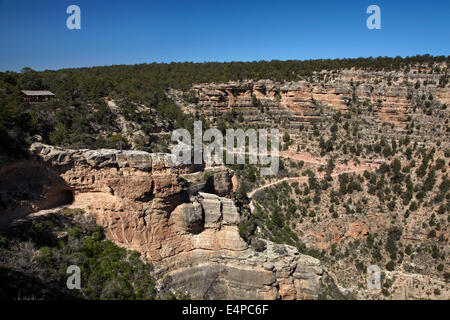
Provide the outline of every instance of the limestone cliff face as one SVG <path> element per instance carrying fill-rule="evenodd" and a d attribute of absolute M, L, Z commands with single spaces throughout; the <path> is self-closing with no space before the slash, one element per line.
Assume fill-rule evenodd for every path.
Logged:
<path fill-rule="evenodd" d="M 440 88 L 436 85 L 441 75 L 437 74 L 420 74 L 397 72 L 373 72 L 357 70 L 345 70 L 329 74 L 324 73 L 319 77 L 329 79 L 325 81 L 301 81 L 282 83 L 269 80 L 258 80 L 233 81 L 226 83 L 211 83 L 199 84 L 192 86 L 192 90 L 198 98 L 198 103 L 194 106 L 183 106 L 193 113 L 200 111 L 213 118 L 232 108 L 236 108 L 244 113 L 246 120 L 259 123 L 264 123 L 266 115 L 251 110 L 255 110 L 254 98 L 258 99 L 262 104 L 269 108 L 272 114 L 281 114 L 292 123 L 310 122 L 321 118 L 320 108 L 325 107 L 346 112 L 354 99 L 372 105 L 374 111 L 381 122 L 401 123 L 406 121 L 412 99 L 424 94 L 431 95 L 444 104 L 450 103 L 448 88 Z M 417 80 L 435 83 L 415 89 L 413 85 Z M 176 92 L 172 92 L 172 96 L 177 96 Z M 409 81 L 408 86 L 402 81 Z M 390 79 L 396 80 L 394 85 Z"/>
<path fill-rule="evenodd" d="M 58 184 L 50 183 L 48 189 L 58 185 L 60 190 L 71 193 L 70 206 L 83 209 L 94 216 L 97 222 L 105 228 L 107 238 L 123 247 L 141 252 L 155 267 L 154 273 L 162 279 L 159 286 L 188 292 L 193 298 L 262 299 L 316 299 L 319 293 L 322 268 L 319 260 L 299 253 L 295 248 L 285 245 L 276 245 L 267 241 L 264 252 L 254 252 L 239 236 L 238 226 L 240 219 L 239 211 L 231 199 L 208 193 L 199 192 L 189 197 L 179 178 L 180 174 L 189 172 L 189 168 L 175 165 L 169 154 L 151 154 L 143 152 L 110 150 L 67 150 L 34 142 L 29 151 L 38 157 L 34 162 L 40 162 L 42 178 L 50 173 Z M 22 215 L 34 211 L 51 207 L 53 203 L 49 204 L 22 211 Z M 226 186 L 220 176 L 214 187 L 222 191 Z M 17 167 L 17 174 L 11 179 L 18 182 L 17 175 L 22 171 Z M 43 190 L 42 198 L 46 198 L 49 193 Z M 26 185 L 26 173 L 22 184 Z"/>

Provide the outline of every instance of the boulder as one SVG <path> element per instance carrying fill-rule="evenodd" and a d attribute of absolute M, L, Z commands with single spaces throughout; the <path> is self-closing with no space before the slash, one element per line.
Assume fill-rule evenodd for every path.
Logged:
<path fill-rule="evenodd" d="M 235 225 L 239 223 L 240 222 L 240 218 L 238 210 L 233 201 L 229 199 L 223 198 L 221 198 L 222 210 L 222 218 L 225 223 Z"/>
<path fill-rule="evenodd" d="M 117 164 L 121 167 L 126 167 L 128 166 L 139 170 L 146 171 L 150 171 L 152 168 L 152 157 L 149 153 L 141 151 L 125 151 L 117 154 Z"/>
<path fill-rule="evenodd" d="M 200 202 L 202 206 L 204 211 L 205 221 L 205 227 L 209 227 L 213 226 L 220 221 L 221 217 L 222 217 L 221 210 L 221 203 L 219 199 L 201 199 Z"/>
<path fill-rule="evenodd" d="M 184 224 L 187 231 L 193 233 L 200 233 L 203 229 L 203 221 L 204 223 L 203 215 L 203 211 L 201 205 L 197 201 L 193 203 L 181 204 L 181 211 Z"/>

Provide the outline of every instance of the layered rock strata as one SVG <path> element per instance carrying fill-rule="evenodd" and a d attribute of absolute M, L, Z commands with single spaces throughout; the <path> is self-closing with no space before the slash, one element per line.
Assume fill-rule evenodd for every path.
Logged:
<path fill-rule="evenodd" d="M 29 151 L 37 157 L 27 163 L 40 163 L 43 184 L 50 182 L 44 178 L 49 174 L 61 184 L 59 188 L 71 193 L 70 207 L 83 209 L 94 216 L 98 224 L 104 227 L 108 239 L 125 248 L 138 251 L 154 265 L 154 272 L 160 279 L 159 286 L 189 293 L 192 298 L 257 299 L 314 299 L 318 297 L 322 267 L 319 260 L 299 253 L 294 247 L 266 242 L 264 252 L 256 252 L 245 243 L 239 235 L 238 226 L 240 219 L 239 211 L 232 200 L 215 194 L 199 192 L 190 197 L 179 178 L 181 174 L 188 172 L 188 168 L 175 165 L 169 154 L 151 154 L 143 152 L 108 150 L 67 150 L 34 142 Z M 232 188 L 228 178 L 220 176 L 212 184 L 217 189 Z M 17 175 L 25 173 L 21 183 L 25 187 L 28 173 L 17 166 L 16 175 L 12 175 L 10 181 L 18 181 Z M 49 208 L 45 206 L 30 207 L 32 211 Z M 52 190 L 53 183 L 49 183 L 48 190 Z M 45 189 L 41 196 L 48 197 Z"/>
<path fill-rule="evenodd" d="M 323 107 L 346 112 L 355 99 L 362 103 L 370 104 L 381 122 L 401 123 L 407 120 L 411 103 L 415 97 L 432 95 L 436 100 L 443 104 L 450 103 L 449 92 L 447 88 L 437 87 L 441 74 L 421 74 L 398 72 L 388 72 L 382 73 L 357 70 L 344 70 L 337 73 L 319 75 L 328 79 L 322 82 L 318 79 L 311 81 L 298 81 L 282 83 L 270 80 L 257 80 L 231 81 L 227 83 L 207 83 L 193 85 L 191 89 L 198 99 L 198 103 L 191 105 L 182 105 L 188 112 L 201 112 L 213 119 L 233 108 L 244 114 L 246 120 L 258 124 L 262 124 L 267 121 L 267 117 L 280 116 L 290 123 L 303 123 L 316 121 L 322 117 Z M 417 80 L 428 85 L 415 88 L 414 84 Z M 255 99 L 264 106 L 260 112 L 253 111 L 259 106 Z M 177 92 L 172 91 L 171 96 L 177 96 Z M 394 85 L 392 78 L 397 81 Z"/>

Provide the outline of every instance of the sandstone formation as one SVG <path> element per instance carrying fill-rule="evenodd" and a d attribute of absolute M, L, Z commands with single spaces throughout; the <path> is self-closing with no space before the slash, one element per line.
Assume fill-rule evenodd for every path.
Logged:
<path fill-rule="evenodd" d="M 149 153 L 144 151 L 128 150 L 121 151 L 113 149 L 87 150 L 89 149 L 73 150 L 45 145 L 41 143 L 33 143 L 30 148 L 31 153 L 39 155 L 45 161 L 57 166 L 68 165 L 88 165 L 95 168 L 111 167 L 122 168 L 131 168 L 143 171 L 148 171 L 174 168 L 175 159 L 173 155 L 162 153 Z M 183 167 L 176 166 L 177 171 Z"/>
<path fill-rule="evenodd" d="M 186 105 L 176 98 L 181 93 L 171 90 L 171 96 L 187 111 L 195 113 L 200 111 L 212 119 L 234 108 L 244 114 L 245 120 L 257 124 L 264 124 L 272 116 L 277 115 L 289 122 L 290 126 L 316 121 L 323 117 L 327 108 L 336 111 L 346 112 L 354 101 L 364 102 L 367 106 L 371 105 L 380 122 L 387 122 L 396 124 L 405 122 L 410 111 L 411 102 L 424 94 L 428 97 L 430 94 L 443 104 L 450 104 L 450 98 L 447 90 L 436 85 L 441 75 L 409 72 L 374 72 L 359 70 L 343 70 L 339 72 L 324 73 L 313 79 L 282 83 L 270 80 L 254 80 L 232 81 L 225 83 L 209 83 L 192 85 L 191 91 L 198 97 L 198 103 L 194 105 Z M 415 88 L 413 84 L 418 80 L 431 82 L 425 87 Z M 255 112 L 256 107 L 255 98 L 264 106 L 261 111 Z"/>
<path fill-rule="evenodd" d="M 94 216 L 98 224 L 104 227 L 108 239 L 125 248 L 138 251 L 154 265 L 154 273 L 161 279 L 159 286 L 189 293 L 192 298 L 261 299 L 314 299 L 318 297 L 322 267 L 319 260 L 299 253 L 294 247 L 266 242 L 266 249 L 262 252 L 256 252 L 243 241 L 239 235 L 238 226 L 240 219 L 239 211 L 232 200 L 215 194 L 200 192 L 190 198 L 178 177 L 182 174 L 188 172 L 188 168 L 175 165 L 168 154 L 150 154 L 145 152 L 106 150 L 67 150 L 34 142 L 29 150 L 37 157 L 22 166 L 11 167 L 8 186 L 2 178 L 3 192 L 14 192 L 13 180 L 25 187 L 31 174 L 23 168 L 31 166 L 42 168 L 38 174 L 49 190 L 41 190 L 43 198 L 48 198 L 53 190 L 63 190 L 71 196 L 63 203 L 50 202 L 33 207 L 36 201 L 30 198 L 27 206 L 17 206 L 15 217 L 62 204 L 67 204 L 74 208 L 80 208 Z M 219 175 L 216 182 L 213 177 L 213 187 L 220 193 L 231 193 L 231 178 Z M 33 180 L 34 188 L 39 187 L 39 177 Z"/>

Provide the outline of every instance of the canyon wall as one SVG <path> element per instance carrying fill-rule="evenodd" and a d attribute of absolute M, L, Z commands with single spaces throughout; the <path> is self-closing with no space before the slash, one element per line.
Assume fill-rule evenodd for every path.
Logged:
<path fill-rule="evenodd" d="M 39 187 L 39 176 L 32 181 L 27 178 L 29 174 L 24 168 L 32 166 L 41 168 L 38 174 L 48 190 L 61 190 L 70 195 L 65 201 L 70 203 L 46 202 L 36 205 L 40 201 L 30 198 L 14 208 L 14 218 L 18 218 L 22 208 L 22 215 L 63 204 L 81 209 L 94 216 L 98 224 L 104 227 L 108 239 L 125 248 L 138 251 L 154 265 L 154 273 L 160 280 L 157 286 L 188 293 L 192 298 L 221 299 L 317 299 L 320 288 L 320 281 L 323 270 L 319 260 L 300 253 L 293 247 L 265 242 L 265 249 L 257 253 L 240 238 L 238 228 L 240 217 L 239 210 L 231 199 L 210 193 L 198 192 L 189 194 L 181 176 L 192 171 L 189 167 L 175 165 L 170 154 L 152 154 L 138 151 L 98 150 L 69 150 L 37 143 L 30 146 L 30 152 L 37 157 L 19 166 L 9 168 L 9 185 L 2 183 L 2 192 L 10 196 L 19 189 L 31 191 L 40 189 L 38 197 L 49 198 L 50 192 Z M 6 209 L 2 215 L 2 220 L 8 216 Z M 230 183 L 216 183 L 222 186 L 233 185 Z M 223 180 L 230 175 L 218 176 Z M 34 186 L 27 185 L 30 180 Z"/>
<path fill-rule="evenodd" d="M 366 107 L 371 106 L 379 121 L 397 124 L 405 122 L 410 111 L 411 103 L 416 97 L 432 95 L 438 101 L 444 104 L 450 103 L 449 91 L 437 86 L 441 74 L 420 74 L 397 72 L 375 72 L 352 70 L 345 70 L 335 73 L 324 73 L 314 80 L 289 82 L 282 83 L 270 80 L 257 80 L 231 81 L 227 83 L 209 83 L 192 85 L 191 92 L 197 97 L 198 102 L 194 104 L 181 104 L 186 111 L 195 113 L 199 110 L 212 119 L 233 108 L 243 113 L 246 120 L 255 124 L 264 124 L 271 116 L 276 115 L 280 116 L 292 124 L 308 123 L 320 119 L 327 108 L 336 111 L 346 112 L 356 100 Z M 258 106 L 255 99 L 264 106 L 267 112 L 255 112 Z M 426 86 L 415 88 L 414 83 L 418 81 L 422 83 L 427 82 Z M 180 92 L 172 90 L 171 96 L 181 98 Z"/>

